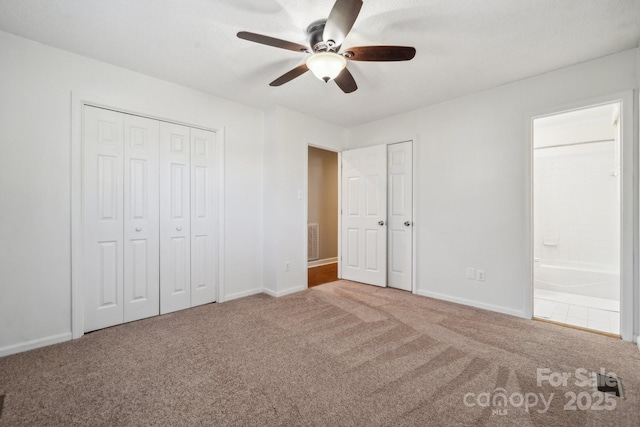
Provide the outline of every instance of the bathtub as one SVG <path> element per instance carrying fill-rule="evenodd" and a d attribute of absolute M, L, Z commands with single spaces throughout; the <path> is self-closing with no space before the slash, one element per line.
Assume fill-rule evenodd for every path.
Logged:
<path fill-rule="evenodd" d="M 534 288 L 594 297 L 619 300 L 620 296 L 620 283 L 619 274 L 602 268 L 598 269 L 588 265 L 558 261 L 534 259 Z"/>

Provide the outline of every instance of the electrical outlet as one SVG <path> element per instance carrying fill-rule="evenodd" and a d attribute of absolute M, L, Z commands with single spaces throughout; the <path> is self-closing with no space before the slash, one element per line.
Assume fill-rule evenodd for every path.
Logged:
<path fill-rule="evenodd" d="M 479 268 L 476 272 L 476 280 L 481 281 L 485 281 L 485 271 L 480 269 Z"/>
<path fill-rule="evenodd" d="M 288 261 L 286 262 L 285 263 L 285 270 L 286 272 L 290 271 L 290 262 Z"/>
<path fill-rule="evenodd" d="M 474 280 L 476 277 L 476 273 L 475 268 L 469 267 L 468 267 L 466 271 L 466 277 L 467 279 Z"/>

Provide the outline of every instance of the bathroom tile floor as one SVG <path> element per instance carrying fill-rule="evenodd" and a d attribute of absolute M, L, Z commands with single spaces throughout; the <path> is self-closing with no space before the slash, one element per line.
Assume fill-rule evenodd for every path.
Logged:
<path fill-rule="evenodd" d="M 540 318 L 618 335 L 620 331 L 619 301 L 608 299 L 585 296 L 539 289 L 534 289 L 534 316 Z"/>

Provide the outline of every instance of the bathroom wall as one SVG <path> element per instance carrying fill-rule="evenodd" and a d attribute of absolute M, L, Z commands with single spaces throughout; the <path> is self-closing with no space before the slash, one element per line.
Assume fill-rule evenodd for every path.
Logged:
<path fill-rule="evenodd" d="M 614 272 L 619 270 L 620 255 L 619 142 L 616 137 L 615 118 L 615 107 L 610 105 L 577 112 L 567 113 L 534 120 L 534 257 L 547 261 L 584 268 L 592 268 Z M 586 141 L 601 141 L 593 143 L 564 146 L 560 145 L 580 143 Z"/>

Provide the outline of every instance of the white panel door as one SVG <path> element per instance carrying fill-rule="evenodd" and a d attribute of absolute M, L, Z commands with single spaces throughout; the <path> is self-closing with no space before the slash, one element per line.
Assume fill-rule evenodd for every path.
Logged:
<path fill-rule="evenodd" d="M 215 132 L 192 128 L 191 133 L 191 307 L 216 301 L 217 279 L 217 225 L 218 221 L 217 196 L 216 192 L 217 186 L 217 141 Z"/>
<path fill-rule="evenodd" d="M 377 146 L 342 152 L 342 259 L 342 278 L 359 282 L 380 286 L 387 286 L 387 231 L 386 227 L 387 203 L 387 173 L 386 168 L 387 146 Z"/>
<path fill-rule="evenodd" d="M 159 158 L 159 121 L 131 115 L 124 115 L 124 273 L 124 322 L 141 319 L 159 314 L 159 180 L 158 176 Z"/>
<path fill-rule="evenodd" d="M 164 122 L 160 122 L 160 279 L 160 312 L 163 314 L 190 307 L 191 303 L 191 264 L 190 253 L 191 249 L 190 210 L 191 205 L 190 198 L 190 128 L 183 126 Z"/>
<path fill-rule="evenodd" d="M 408 291 L 412 291 L 412 230 L 413 226 L 412 219 L 412 187 L 413 183 L 412 176 L 413 172 L 412 161 L 412 142 L 405 142 L 388 145 L 388 265 L 388 286 Z"/>
<path fill-rule="evenodd" d="M 82 275 L 85 300 L 84 306 L 85 332 L 123 323 L 123 266 L 124 255 L 123 234 L 124 219 L 123 206 L 123 115 L 112 111 L 86 106 L 84 110 L 82 187 Z"/>

